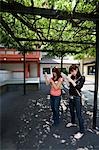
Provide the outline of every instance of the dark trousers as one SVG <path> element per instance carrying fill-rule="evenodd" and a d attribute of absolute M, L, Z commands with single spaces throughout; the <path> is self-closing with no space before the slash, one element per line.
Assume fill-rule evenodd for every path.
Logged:
<path fill-rule="evenodd" d="M 83 133 L 84 131 L 84 121 L 82 115 L 82 106 L 81 97 L 79 96 L 73 96 L 73 98 L 70 98 L 69 104 L 71 117 L 71 123 L 73 123 L 74 125 L 75 121 L 75 111 L 76 109 L 76 113 L 79 123 L 80 132 Z"/>
<path fill-rule="evenodd" d="M 51 108 L 53 113 L 53 117 L 54 123 L 55 125 L 59 124 L 59 109 L 61 98 L 61 96 L 52 96 L 52 94 L 50 98 Z"/>

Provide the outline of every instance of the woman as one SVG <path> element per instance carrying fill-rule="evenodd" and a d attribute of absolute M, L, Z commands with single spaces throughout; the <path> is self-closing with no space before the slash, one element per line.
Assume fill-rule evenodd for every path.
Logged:
<path fill-rule="evenodd" d="M 82 88 L 85 81 L 85 77 L 83 76 L 81 76 L 81 74 L 79 70 L 78 66 L 74 65 L 71 65 L 69 69 L 70 76 L 68 77 L 67 78 L 70 84 L 69 93 L 70 97 L 69 99 L 69 103 L 71 118 L 71 123 L 69 123 L 65 126 L 69 127 L 77 125 L 75 123 L 75 114 L 74 110 L 76 110 L 76 112 L 79 124 L 79 132 L 73 136 L 77 139 L 78 139 L 82 137 L 84 133 L 84 123 L 82 115 L 82 109 L 81 94 L 81 88 Z"/>
<path fill-rule="evenodd" d="M 59 109 L 61 98 L 61 87 L 63 80 L 61 76 L 61 74 L 59 70 L 57 70 L 59 69 L 54 67 L 52 70 L 53 77 L 50 79 L 49 80 L 46 73 L 45 75 L 45 79 L 47 86 L 49 83 L 51 87 L 50 92 L 50 97 L 51 107 L 53 114 L 53 118 L 54 124 L 55 126 L 59 124 Z"/>

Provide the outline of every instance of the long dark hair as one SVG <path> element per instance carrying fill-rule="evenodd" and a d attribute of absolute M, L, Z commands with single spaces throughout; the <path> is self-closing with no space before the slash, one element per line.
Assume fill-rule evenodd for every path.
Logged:
<path fill-rule="evenodd" d="M 58 68 L 54 67 L 52 70 L 53 73 L 54 71 L 57 75 L 57 76 L 56 80 L 54 75 L 53 74 L 52 80 L 54 81 L 58 81 L 58 80 L 61 76 L 62 78 L 61 73 Z"/>
<path fill-rule="evenodd" d="M 76 65 L 74 64 L 70 66 L 69 69 L 69 73 L 72 72 L 72 71 L 77 69 L 78 70 L 76 76 L 76 80 L 77 79 L 81 76 L 80 70 L 79 72 L 79 67 Z M 72 74 L 71 78 L 74 79 L 75 79 L 75 78 Z"/>

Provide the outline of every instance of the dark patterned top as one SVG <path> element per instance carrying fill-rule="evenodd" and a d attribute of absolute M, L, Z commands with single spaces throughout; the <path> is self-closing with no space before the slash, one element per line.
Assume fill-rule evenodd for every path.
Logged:
<path fill-rule="evenodd" d="M 79 93 L 81 93 L 81 88 L 83 87 L 85 80 L 85 76 L 81 76 L 76 80 L 75 84 L 76 82 L 76 84 L 75 88 L 72 84 L 71 82 L 70 85 L 69 94 L 72 96 L 79 96 Z"/>

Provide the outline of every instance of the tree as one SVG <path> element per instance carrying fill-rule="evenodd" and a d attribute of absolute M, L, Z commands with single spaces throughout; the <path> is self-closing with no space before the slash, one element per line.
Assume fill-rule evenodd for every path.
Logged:
<path fill-rule="evenodd" d="M 73 54 L 77 54 L 76 57 L 83 58 L 86 54 L 88 58 L 90 56 L 95 56 L 95 49 L 96 35 L 95 22 L 94 20 L 88 21 L 89 20 L 75 19 L 65 19 L 67 20 L 55 19 L 47 18 L 45 13 L 43 17 L 40 15 L 24 14 L 20 13 L 10 12 L 12 13 L 1 11 L 1 19 L 2 17 L 0 32 L 1 44 L 7 47 L 17 47 L 15 48 L 24 47 L 28 49 L 26 50 L 32 49 L 34 44 L 44 45 L 44 50 L 48 51 L 52 50 L 54 51 L 48 54 L 51 55 L 55 55 L 60 57 L 61 55 L 61 51 L 67 54 L 68 52 Z M 96 14 L 96 0 L 89 0 L 91 1 L 83 0 L 72 0 L 74 1 L 68 0 L 37 0 L 16 0 L 18 1 L 12 0 L 2 0 L 3 4 L 14 6 L 14 5 L 18 7 L 28 8 L 28 7 L 32 9 L 33 11 L 34 7 L 55 10 L 63 11 L 63 14 L 66 10 L 67 14 L 75 14 L 76 12 L 82 14 L 82 13 L 86 15 L 86 13 Z M 27 40 L 22 40 L 20 42 L 20 38 L 29 39 Z M 31 39 L 35 39 L 34 41 Z M 38 42 L 36 40 L 37 38 Z M 47 42 L 50 41 L 49 43 Z M 61 41 L 66 41 L 64 42 Z M 40 14 L 40 10 L 39 13 Z"/>

